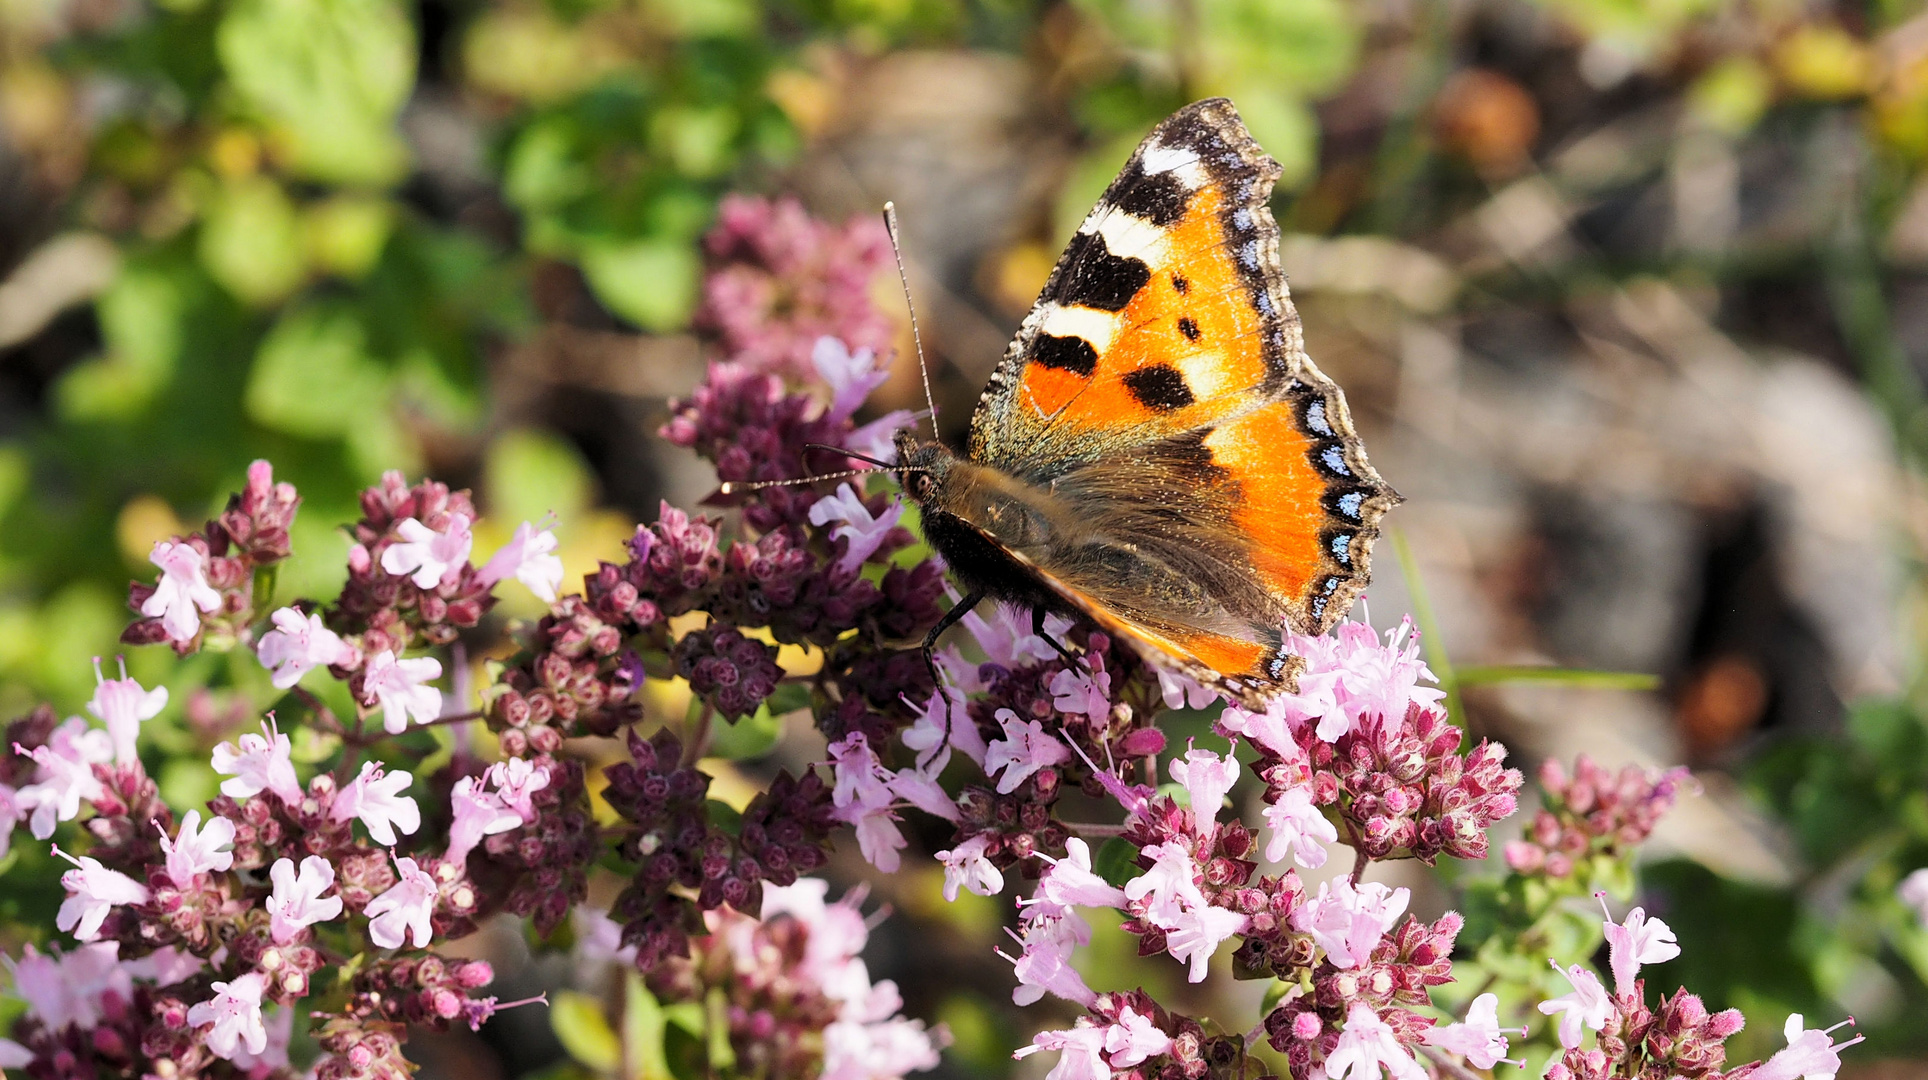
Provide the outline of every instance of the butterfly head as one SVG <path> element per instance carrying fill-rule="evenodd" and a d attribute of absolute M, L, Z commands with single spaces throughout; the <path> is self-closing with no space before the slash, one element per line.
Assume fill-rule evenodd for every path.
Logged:
<path fill-rule="evenodd" d="M 911 500 L 921 505 L 929 503 L 942 488 L 957 457 L 939 441 L 920 441 L 907 430 L 899 430 L 895 437 L 896 463 L 894 467 L 901 485 Z"/>

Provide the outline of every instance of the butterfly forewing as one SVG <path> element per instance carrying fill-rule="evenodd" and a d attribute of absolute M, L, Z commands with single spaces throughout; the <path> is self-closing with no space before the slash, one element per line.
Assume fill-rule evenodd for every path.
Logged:
<path fill-rule="evenodd" d="M 1034 559 L 1040 578 L 1103 626 L 1133 636 L 1225 688 L 1278 686 L 1292 670 L 1277 649 L 1282 628 L 1321 633 L 1347 611 L 1368 580 L 1370 551 L 1380 516 L 1399 499 L 1368 464 L 1339 390 L 1308 359 L 1278 260 L 1278 229 L 1266 203 L 1280 169 L 1248 135 L 1229 101 L 1217 98 L 1181 109 L 1146 138 L 1074 237 L 992 379 L 974 415 L 969 458 L 1064 499 L 1085 528 L 1086 540 Z"/>

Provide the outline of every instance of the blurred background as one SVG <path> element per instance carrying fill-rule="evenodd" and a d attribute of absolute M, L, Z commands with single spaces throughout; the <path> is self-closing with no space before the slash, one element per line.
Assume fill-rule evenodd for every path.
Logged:
<path fill-rule="evenodd" d="M 1149 126 L 1189 99 L 1228 94 L 1285 172 L 1274 205 L 1311 355 L 1345 387 L 1376 465 L 1409 501 L 1388 519 L 1414 555 L 1409 573 L 1382 543 L 1370 614 L 1382 626 L 1427 603 L 1475 731 L 1504 740 L 1523 766 L 1584 751 L 1608 765 L 1690 763 L 1702 782 L 1650 846 L 1641 899 L 1678 929 L 1686 953 L 1651 979 L 1749 1012 L 1730 1061 L 1772 1052 L 1786 1011 L 1857 1016 L 1871 1041 L 1849 1055 L 1853 1076 L 1928 1077 L 1928 934 L 1900 909 L 1893 883 L 1928 859 L 1928 754 L 1920 692 L 1928 398 L 1928 13 L 1905 0 L 772 0 L 0 0 L 0 704 L 10 717 L 45 699 L 76 713 L 126 619 L 125 590 L 155 540 L 198 523 L 262 456 L 305 494 L 283 595 L 333 591 L 358 490 L 390 467 L 475 488 L 495 527 L 556 512 L 572 574 L 615 555 L 636 521 L 710 492 L 714 478 L 654 432 L 705 363 L 702 238 L 728 192 L 789 197 L 838 224 L 895 200 L 944 431 L 951 438 L 1073 228 Z M 1011 1008 L 992 901 L 944 905 L 928 869 L 871 883 L 896 914 L 873 939 L 872 972 L 903 987 L 910 1014 L 951 1025 L 950 1076 L 1004 1074 L 1010 1048 L 1056 1016 Z M 571 1069 L 541 1013 L 523 1009 L 482 1032 L 410 1043 L 430 1075 L 492 1078 Z M 870 283 L 898 361 L 875 409 L 922 405 L 896 280 Z M 217 692 L 185 701 L 176 792 L 206 782 L 191 748 L 238 722 Z M 1256 1002 L 1205 999 L 1121 954 L 1092 956 L 1094 987 L 1163 981 L 1172 1001 L 1241 1018 Z M 1653 691 L 1495 681 L 1496 664 L 1651 673 Z M 505 982 L 559 985 L 569 965 L 528 962 L 513 928 L 494 928 L 481 947 L 524 961 Z M 0 939 L 11 949 L 42 917 L 0 895 Z M 1440 878 L 1414 873 L 1422 913 L 1453 902 Z M 840 852 L 833 877 L 863 879 L 854 852 Z"/>

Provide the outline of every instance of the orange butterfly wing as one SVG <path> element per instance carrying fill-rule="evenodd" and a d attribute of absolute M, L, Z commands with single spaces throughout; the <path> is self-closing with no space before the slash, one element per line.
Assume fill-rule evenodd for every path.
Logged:
<path fill-rule="evenodd" d="M 1249 136 L 1229 101 L 1214 98 L 1180 110 L 1147 137 L 1078 231 L 986 389 L 973 420 L 969 458 L 1064 499 L 1095 536 L 1112 537 L 1120 554 L 1030 560 L 1045 582 L 1107 629 L 1132 637 L 1240 696 L 1289 680 L 1290 666 L 1277 650 L 1281 628 L 1318 634 L 1342 617 L 1369 581 L 1370 552 L 1382 514 L 1400 499 L 1369 465 L 1339 389 L 1308 359 L 1278 260 L 1278 229 L 1266 203 L 1280 169 Z M 1198 588 L 1157 584 L 1175 571 Z"/>

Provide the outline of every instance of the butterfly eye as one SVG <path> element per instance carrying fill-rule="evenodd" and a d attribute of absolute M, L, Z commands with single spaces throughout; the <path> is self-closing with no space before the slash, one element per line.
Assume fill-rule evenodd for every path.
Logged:
<path fill-rule="evenodd" d="M 928 473 L 916 472 L 908 474 L 906 481 L 909 492 L 914 499 L 922 501 L 928 498 L 934 490 L 935 485 Z"/>

